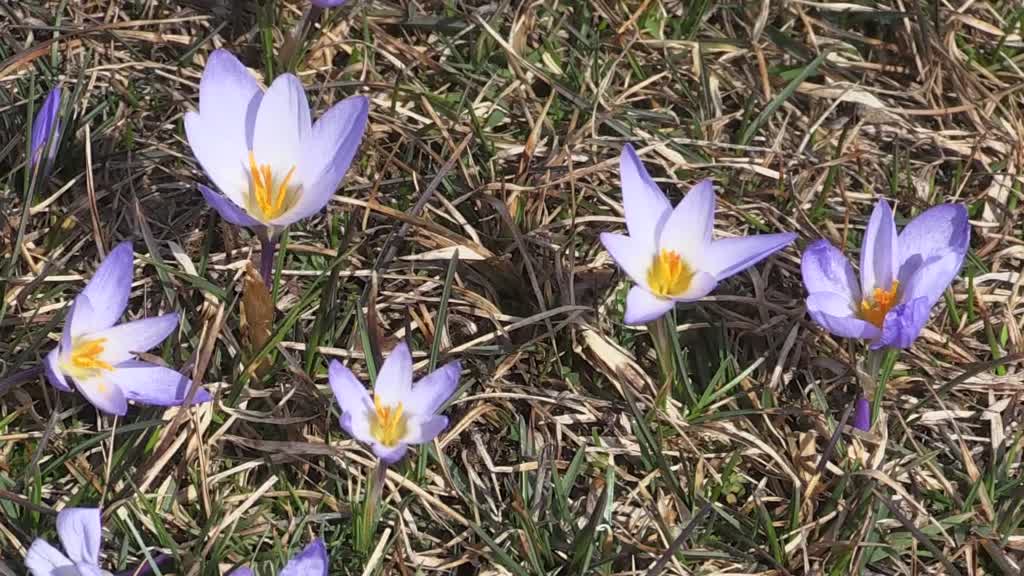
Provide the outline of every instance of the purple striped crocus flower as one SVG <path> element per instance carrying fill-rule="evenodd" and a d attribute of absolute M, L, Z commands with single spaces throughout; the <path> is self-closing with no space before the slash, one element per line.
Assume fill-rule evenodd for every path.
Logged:
<path fill-rule="evenodd" d="M 36 539 L 27 552 L 24 563 L 32 576 L 110 576 L 109 572 L 102 570 L 99 566 L 99 554 L 102 537 L 100 509 L 96 508 L 67 508 L 58 513 L 57 522 L 57 530 L 64 552 L 41 539 Z"/>
<path fill-rule="evenodd" d="M 360 144 L 368 119 L 368 99 L 363 96 L 354 96 L 338 102 L 313 124 L 304 88 L 293 74 L 281 74 L 264 93 L 246 68 L 229 52 L 217 49 L 210 56 L 201 78 L 199 111 L 186 113 L 185 124 L 187 139 L 197 159 L 218 190 L 212 190 L 200 184 L 199 189 L 207 201 L 226 220 L 234 224 L 264 230 L 271 239 L 290 224 L 319 212 L 325 206 L 340 184 Z"/>
<path fill-rule="evenodd" d="M 298 554 L 293 557 L 279 573 L 279 576 L 328 576 L 329 560 L 324 542 L 317 538 Z M 253 576 L 252 570 L 247 567 L 241 567 L 232 571 L 228 576 Z"/>
<path fill-rule="evenodd" d="M 813 320 L 834 335 L 869 340 L 872 351 L 883 348 L 909 348 L 922 330 L 934 306 L 960 270 L 969 245 L 970 231 L 966 209 L 963 205 L 945 204 L 930 208 L 908 223 L 901 233 L 897 234 L 893 213 L 884 198 L 876 204 L 867 226 L 861 248 L 859 281 L 850 263 L 839 250 L 825 240 L 816 241 L 807 248 L 802 259 L 802 278 L 808 292 L 807 309 Z"/>
<path fill-rule="evenodd" d="M 397 345 L 385 361 L 375 381 L 373 399 L 350 370 L 337 361 L 331 361 L 329 368 L 329 382 L 342 412 L 340 420 L 341 426 L 350 436 L 370 446 L 375 454 L 385 463 L 393 464 L 402 458 L 409 446 L 430 442 L 448 426 L 448 417 L 436 413 L 456 390 L 462 367 L 458 361 L 451 362 L 429 374 L 413 385 L 412 356 L 405 341 Z"/>
<path fill-rule="evenodd" d="M 66 317 L 60 342 L 46 357 L 44 367 L 49 382 L 61 391 L 71 392 L 70 381 L 97 408 L 108 414 L 125 415 L 128 401 L 161 406 L 176 406 L 182 404 L 191 385 L 191 380 L 175 370 L 137 360 L 134 353 L 147 351 L 158 345 L 178 327 L 179 316 L 177 312 L 117 325 L 127 306 L 133 275 L 133 254 L 131 241 L 125 241 L 112 250 L 83 290 L 75 299 Z M 192 403 L 208 402 L 211 398 L 205 389 L 198 389 Z"/>
<path fill-rule="evenodd" d="M 30 146 L 30 162 L 33 167 L 41 161 L 45 161 L 44 171 L 49 169 L 55 159 L 58 147 L 61 127 L 59 117 L 62 90 L 58 87 L 51 89 L 38 112 L 33 122 Z"/>
<path fill-rule="evenodd" d="M 620 174 L 626 225 L 629 235 L 601 233 L 600 240 L 616 262 L 636 284 L 627 295 L 625 323 L 638 324 L 657 319 L 674 307 L 675 303 L 697 300 L 707 295 L 723 280 L 746 269 L 791 243 L 797 236 L 791 233 L 771 234 L 713 240 L 715 197 L 710 179 L 695 185 L 675 208 L 650 177 L 632 147 L 626 144 L 620 159 Z"/>

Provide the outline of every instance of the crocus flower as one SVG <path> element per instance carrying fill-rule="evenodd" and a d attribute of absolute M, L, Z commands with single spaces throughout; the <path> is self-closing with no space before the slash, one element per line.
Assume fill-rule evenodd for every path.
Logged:
<path fill-rule="evenodd" d="M 715 196 L 709 179 L 695 185 L 674 209 L 667 198 L 650 177 L 631 146 L 626 144 L 620 159 L 620 173 L 626 224 L 629 236 L 604 232 L 599 239 L 617 263 L 636 284 L 627 295 L 625 322 L 631 324 L 649 322 L 663 315 L 678 302 L 692 301 L 706 296 L 723 280 L 744 270 L 791 243 L 797 236 L 791 233 L 772 234 L 712 240 L 715 205 Z"/>
<path fill-rule="evenodd" d="M 110 573 L 99 568 L 99 553 L 102 536 L 100 510 L 96 508 L 66 508 L 59 513 L 57 519 L 57 529 L 64 553 L 42 539 L 36 539 L 30 547 L 25 558 L 25 564 L 32 576 L 110 576 Z"/>
<path fill-rule="evenodd" d="M 293 74 L 281 74 L 264 93 L 246 68 L 229 52 L 217 49 L 211 55 L 201 78 L 199 112 L 188 112 L 185 117 L 186 135 L 195 156 L 220 193 L 199 184 L 199 189 L 208 202 L 226 220 L 237 225 L 266 230 L 272 238 L 286 226 L 321 211 L 337 189 L 356 152 L 367 124 L 368 98 L 355 95 L 335 105 L 313 124 L 303 86 Z"/>
<path fill-rule="evenodd" d="M 61 100 L 61 91 L 60 87 L 54 87 L 48 94 L 33 123 L 30 147 L 30 162 L 33 167 L 42 160 L 45 160 L 45 169 L 52 165 L 59 146 L 60 124 L 58 116 Z"/>
<path fill-rule="evenodd" d="M 951 204 L 939 205 L 927 210 L 914 219 L 897 235 L 893 214 L 888 203 L 881 199 L 876 205 L 868 223 L 861 246 L 859 282 L 850 264 L 840 251 L 825 240 L 816 241 L 807 248 L 802 259 L 802 278 L 808 292 L 807 307 L 812 319 L 834 335 L 869 340 L 871 349 L 910 347 L 927 321 L 931 310 L 960 269 L 969 244 L 970 230 L 965 207 Z"/>
<path fill-rule="evenodd" d="M 871 414 L 871 410 L 869 402 L 864 397 L 860 397 L 856 399 L 853 423 L 854 428 L 866 431 L 870 429 Z"/>
<path fill-rule="evenodd" d="M 293 557 L 279 573 L 279 576 L 327 576 L 329 561 L 324 543 L 321 539 L 316 539 L 298 554 Z M 247 567 L 241 567 L 232 571 L 229 576 L 253 576 L 252 570 Z"/>
<path fill-rule="evenodd" d="M 429 442 L 448 426 L 448 418 L 437 414 L 438 410 L 456 390 L 462 367 L 458 361 L 451 362 L 424 377 L 413 386 L 412 358 L 407 343 L 401 342 L 394 349 L 384 363 L 377 377 L 372 398 L 350 370 L 337 361 L 331 361 L 329 368 L 329 383 L 342 411 L 340 419 L 341 426 L 349 435 L 370 446 L 375 454 L 386 463 L 391 464 L 400 460 L 409 446 Z"/>
<path fill-rule="evenodd" d="M 97 408 L 109 414 L 124 415 L 127 410 L 127 401 L 163 406 L 182 405 L 192 382 L 176 370 L 136 360 L 133 352 L 145 352 L 160 344 L 178 325 L 179 315 L 174 313 L 116 325 L 126 308 L 130 293 L 133 271 L 133 254 L 131 241 L 120 244 L 108 255 L 84 289 L 75 299 L 67 315 L 60 343 L 46 357 L 44 367 L 50 384 L 63 391 L 70 392 L 69 381 Z M 210 394 L 200 388 L 194 396 L 194 403 L 210 401 Z"/>

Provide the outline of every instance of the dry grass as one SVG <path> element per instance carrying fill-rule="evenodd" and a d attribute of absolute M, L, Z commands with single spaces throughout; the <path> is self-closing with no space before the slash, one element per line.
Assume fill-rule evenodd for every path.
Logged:
<path fill-rule="evenodd" d="M 181 115 L 195 105 L 204 57 L 215 47 L 227 47 L 263 74 L 306 6 L 212 0 L 109 2 L 71 0 L 0 4 L 0 282 L 0 373 L 11 385 L 0 390 L 0 574 L 21 573 L 22 552 L 34 536 L 53 537 L 55 511 L 69 505 L 104 505 L 106 566 L 125 570 L 160 550 L 174 556 L 163 572 L 208 575 L 242 562 L 277 565 L 317 534 L 326 539 L 338 574 L 636 574 L 655 567 L 674 574 L 1017 574 L 1024 557 L 1021 498 L 1022 227 L 1020 216 L 1024 12 L 1014 2 L 780 2 L 636 1 L 459 3 L 358 0 L 321 16 L 297 68 L 317 112 L 355 92 L 371 97 L 371 130 L 344 186 L 324 213 L 292 229 L 283 255 L 272 344 L 254 358 L 239 313 L 244 268 L 259 244 L 206 208 L 193 184 L 204 179 L 184 140 Z M 820 236 L 855 250 L 870 206 L 884 194 L 904 219 L 941 200 L 969 205 L 973 238 L 967 265 L 915 347 L 896 358 L 883 402 L 885 420 L 866 435 L 843 426 L 856 386 L 852 370 L 858 349 L 817 330 L 805 316 L 798 250 Z M 683 376 L 657 409 L 658 365 L 647 333 L 621 324 L 626 282 L 597 242 L 598 232 L 622 228 L 616 156 L 628 140 L 674 200 L 697 179 L 713 176 L 720 189 L 717 229 L 721 236 L 780 230 L 800 231 L 799 245 L 721 286 L 713 297 L 675 312 Z M 107 249 L 123 237 L 136 239 L 136 279 L 129 316 L 183 310 L 182 329 L 156 354 L 216 391 L 217 403 L 188 411 L 135 409 L 121 422 L 100 416 L 78 396 L 59 393 L 38 377 L 14 378 L 53 346 L 68 304 Z M 462 358 L 468 370 L 449 411 L 453 424 L 437 443 L 388 473 L 382 524 L 367 540 L 354 529 L 373 459 L 341 433 L 325 377 L 326 360 L 336 356 L 365 376 L 366 342 L 378 353 L 409 337 L 421 368 L 442 358 Z M 65 136 L 55 175 L 32 189 L 24 171 L 26 116 L 58 80 L 66 87 Z M 273 365 L 263 378 L 246 370 L 265 358 Z M 676 555 L 664 552 L 684 528 Z"/>

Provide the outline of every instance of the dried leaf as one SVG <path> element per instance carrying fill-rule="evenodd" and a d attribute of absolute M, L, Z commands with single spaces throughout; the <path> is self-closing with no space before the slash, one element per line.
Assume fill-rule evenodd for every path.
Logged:
<path fill-rule="evenodd" d="M 270 292 L 264 283 L 255 267 L 250 264 L 246 268 L 243 286 L 241 317 L 241 331 L 250 359 L 254 358 L 267 343 L 270 339 L 274 316 L 274 306 Z M 262 377 L 270 367 L 269 357 L 265 357 L 254 367 L 255 375 Z"/>

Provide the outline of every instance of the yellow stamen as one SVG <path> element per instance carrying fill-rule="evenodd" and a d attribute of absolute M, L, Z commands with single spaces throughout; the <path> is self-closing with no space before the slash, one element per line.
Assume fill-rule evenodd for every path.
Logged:
<path fill-rule="evenodd" d="M 694 275 L 692 270 L 676 251 L 663 249 L 655 258 L 647 273 L 648 287 L 652 293 L 663 298 L 676 297 L 686 292 Z"/>
<path fill-rule="evenodd" d="M 407 418 L 404 414 L 404 408 L 401 402 L 394 406 L 384 406 L 379 397 L 375 394 L 374 399 L 375 412 L 371 415 L 370 430 L 372 436 L 381 444 L 387 447 L 393 447 L 407 435 Z"/>
<path fill-rule="evenodd" d="M 295 195 L 290 193 L 289 185 L 297 167 L 292 166 L 275 190 L 273 172 L 269 164 L 257 165 L 254 153 L 250 151 L 248 156 L 251 182 L 251 201 L 267 221 L 268 220 L 278 217 L 293 203 L 288 201 Z"/>
<path fill-rule="evenodd" d="M 862 319 L 880 328 L 883 326 L 884 320 L 887 314 L 896 303 L 899 284 L 898 280 L 893 282 L 890 289 L 875 288 L 870 299 L 864 298 L 860 305 L 860 315 Z"/>
<path fill-rule="evenodd" d="M 90 340 L 81 340 L 73 344 L 69 359 L 62 366 L 63 370 L 74 378 L 84 379 L 93 377 L 104 371 L 108 371 L 114 369 L 111 365 L 100 358 L 105 349 L 104 345 L 107 340 L 106 338 L 98 338 Z"/>

